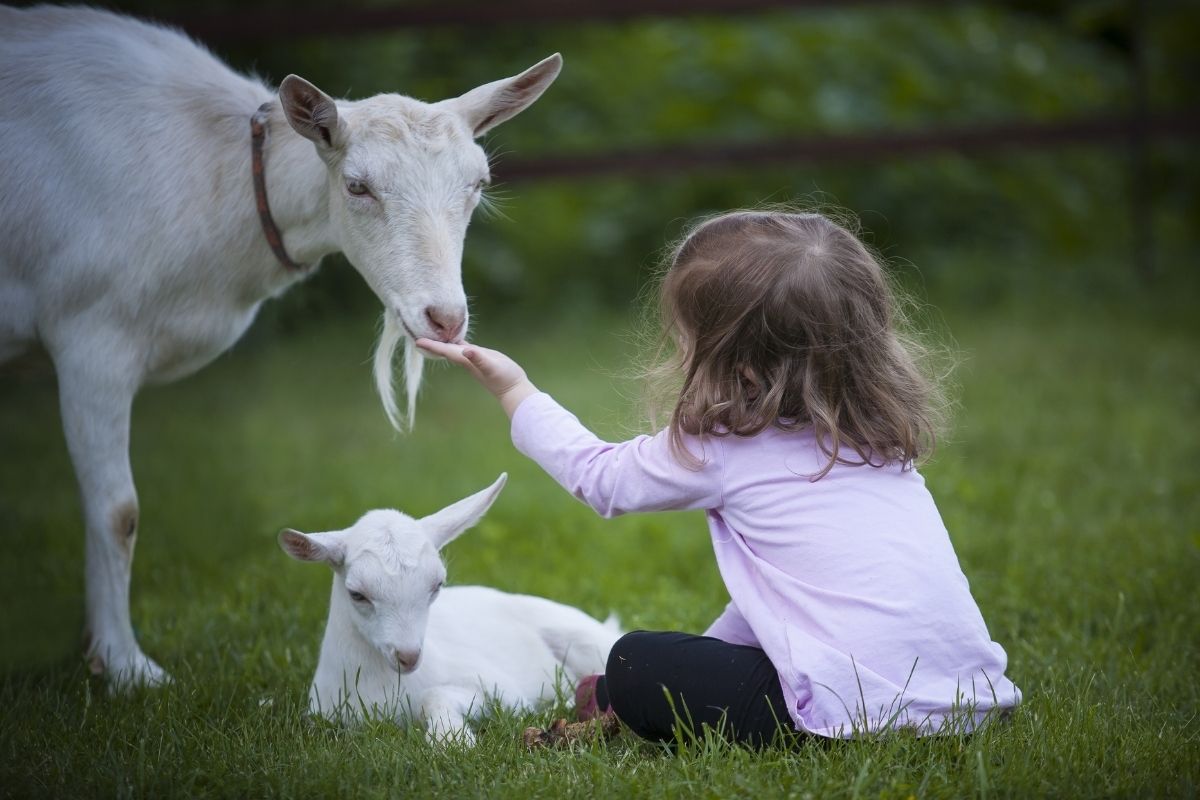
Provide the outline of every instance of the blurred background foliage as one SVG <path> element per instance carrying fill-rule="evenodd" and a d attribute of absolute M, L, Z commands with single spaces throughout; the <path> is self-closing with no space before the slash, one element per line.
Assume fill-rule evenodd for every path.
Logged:
<path fill-rule="evenodd" d="M 644 17 L 632 20 L 388 30 L 362 35 L 209 42 L 237 69 L 253 71 L 272 83 L 295 71 L 335 95 L 355 98 L 391 90 L 434 101 L 515 72 L 558 50 L 566 63 L 560 79 L 533 108 L 493 132 L 485 145 L 498 161 L 712 142 L 753 142 L 800 135 L 924 130 L 1025 120 L 1051 121 L 1127 112 L 1133 108 L 1134 4 L 1119 0 L 1056 2 L 862 4 L 715 16 Z M 500 214 L 477 216 L 465 248 L 464 281 L 480 316 L 617 308 L 634 298 L 688 218 L 718 210 L 767 202 L 842 207 L 860 216 L 868 240 L 891 259 L 902 279 L 968 303 L 988 303 L 1053 287 L 1058 294 L 1136 291 L 1132 153 L 1124 143 L 1111 142 L 1028 149 L 1017 147 L 983 155 L 945 154 L 848 161 L 782 163 L 768 167 L 714 167 L 669 174 L 520 181 L 496 187 Z M 1193 281 L 1200 217 L 1200 165 L 1193 142 L 1175 138 L 1152 143 L 1149 163 L 1155 267 L 1159 281 Z M 1146 3 L 1144 38 L 1151 112 L 1193 110 L 1200 73 L 1200 3 Z M 374 302 L 351 269 L 331 258 L 316 280 L 321 289 L 295 292 L 267 311 L 259 337 L 331 308 L 364 306 Z M 236 13 L 247 5 L 227 0 L 188 3 L 134 0 L 113 4 L 119 9 L 167 19 Z M 313 3 L 264 3 L 254 9 L 282 15 L 324 7 Z"/>

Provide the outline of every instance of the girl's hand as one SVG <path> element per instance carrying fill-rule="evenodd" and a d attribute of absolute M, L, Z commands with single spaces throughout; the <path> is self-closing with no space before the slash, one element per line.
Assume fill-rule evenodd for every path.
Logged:
<path fill-rule="evenodd" d="M 528 379 L 524 370 L 513 360 L 501 352 L 469 344 L 463 345 L 447 343 L 422 338 L 416 340 L 417 347 L 429 355 L 443 358 L 464 368 L 499 400 L 510 419 L 522 400 L 539 391 Z"/>

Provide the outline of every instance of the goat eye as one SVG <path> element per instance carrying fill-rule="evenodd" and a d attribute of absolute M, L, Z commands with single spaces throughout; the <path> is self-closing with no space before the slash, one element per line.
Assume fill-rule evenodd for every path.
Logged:
<path fill-rule="evenodd" d="M 370 195 L 370 191 L 368 186 L 364 182 L 356 180 L 349 180 L 346 184 L 346 188 L 348 193 L 354 196 L 361 197 Z"/>
<path fill-rule="evenodd" d="M 369 601 L 365 595 L 361 593 L 356 591 L 350 590 L 349 595 L 353 602 L 358 603 L 368 603 Z"/>
<path fill-rule="evenodd" d="M 440 591 L 444 585 L 444 581 L 440 581 L 434 585 L 431 591 L 431 595 L 437 595 Z"/>

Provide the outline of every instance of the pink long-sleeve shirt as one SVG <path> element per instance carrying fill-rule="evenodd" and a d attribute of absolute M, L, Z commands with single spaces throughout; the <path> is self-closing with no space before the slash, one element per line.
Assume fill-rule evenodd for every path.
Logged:
<path fill-rule="evenodd" d="M 1020 691 L 1005 677 L 1006 653 L 990 637 L 932 497 L 915 468 L 837 465 L 820 480 L 810 480 L 827 462 L 811 431 L 788 432 L 773 428 L 753 437 L 711 437 L 686 440 L 690 451 L 704 459 L 700 469 L 685 468 L 671 453 L 666 432 L 612 444 L 599 439 L 544 392 L 525 398 L 512 417 L 513 443 L 575 496 L 606 517 L 637 511 L 705 509 L 719 569 L 731 601 L 705 635 L 762 648 L 778 671 L 788 709 L 797 729 L 821 736 L 846 737 L 868 730 L 905 727 L 924 733 L 973 731 L 993 710 L 1009 709 L 1020 701 Z"/>

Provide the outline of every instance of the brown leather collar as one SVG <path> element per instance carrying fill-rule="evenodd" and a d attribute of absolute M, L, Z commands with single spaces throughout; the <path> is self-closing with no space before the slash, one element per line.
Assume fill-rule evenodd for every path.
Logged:
<path fill-rule="evenodd" d="M 251 118 L 252 146 L 252 172 L 257 210 L 265 237 L 274 254 L 287 270 L 297 272 L 305 271 L 305 267 L 293 261 L 284 247 L 281 234 L 271 214 L 267 196 L 263 157 L 263 151 L 267 128 L 267 122 L 272 103 L 269 101 L 261 106 Z"/>

